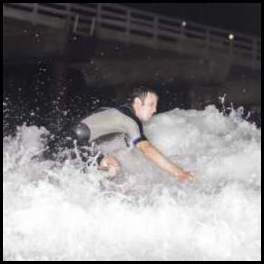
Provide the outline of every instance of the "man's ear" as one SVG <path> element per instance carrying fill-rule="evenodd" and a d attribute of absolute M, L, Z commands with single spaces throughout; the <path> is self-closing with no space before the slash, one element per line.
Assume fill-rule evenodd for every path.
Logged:
<path fill-rule="evenodd" d="M 138 97 L 137 96 L 134 100 L 135 104 L 137 105 L 141 105 L 142 103 L 141 99 Z"/>

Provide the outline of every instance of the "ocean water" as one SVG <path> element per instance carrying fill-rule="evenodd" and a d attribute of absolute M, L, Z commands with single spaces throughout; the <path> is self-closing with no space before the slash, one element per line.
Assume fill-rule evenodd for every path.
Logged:
<path fill-rule="evenodd" d="M 47 128 L 23 125 L 17 128 L 16 136 L 7 136 L 3 140 L 3 260 L 190 260 L 257 260 L 261 259 L 261 130 L 244 120 L 234 111 L 227 117 L 220 112 L 212 104 L 202 111 L 174 109 L 168 112 L 157 114 L 145 127 L 146 136 L 170 159 L 193 173 L 197 181 L 193 183 L 181 184 L 173 177 L 163 172 L 139 153 L 137 149 L 122 148 L 121 138 L 116 138 L 101 145 L 104 152 L 112 152 L 122 163 L 122 173 L 111 181 L 105 172 L 99 172 L 90 166 L 82 171 L 82 165 L 77 161 L 66 160 L 62 165 L 54 161 L 40 161 L 31 158 L 46 147 L 42 135 L 48 133 Z"/>

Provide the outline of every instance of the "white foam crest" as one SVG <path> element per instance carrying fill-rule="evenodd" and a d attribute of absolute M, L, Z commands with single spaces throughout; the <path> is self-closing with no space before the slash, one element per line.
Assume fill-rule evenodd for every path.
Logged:
<path fill-rule="evenodd" d="M 187 111 L 176 109 L 156 116 L 151 123 L 146 126 L 147 137 L 174 161 L 196 173 L 199 182 L 191 185 L 181 185 L 172 177 L 158 169 L 135 149 L 117 150 L 115 154 L 120 160 L 123 166 L 123 174 L 111 182 L 103 172 L 99 172 L 92 168 L 87 168 L 87 172 L 81 171 L 81 165 L 75 161 L 65 161 L 62 165 L 52 161 L 40 162 L 31 158 L 45 147 L 40 135 L 48 132 L 42 128 L 22 126 L 16 138 L 4 138 L 3 151 L 4 172 L 3 181 L 3 248 L 5 260 L 192 260 L 260 260 L 260 181 L 261 131 L 248 122 L 221 115 L 213 105 L 202 111 L 191 110 Z M 114 148 L 110 143 L 109 150 Z"/>

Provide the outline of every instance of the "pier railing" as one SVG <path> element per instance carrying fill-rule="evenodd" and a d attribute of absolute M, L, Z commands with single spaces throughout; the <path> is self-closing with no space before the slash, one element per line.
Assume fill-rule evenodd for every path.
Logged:
<path fill-rule="evenodd" d="M 3 16 L 28 21 L 35 25 L 39 24 L 55 28 L 69 30 L 78 35 L 89 36 L 94 36 L 106 38 L 109 37 L 114 38 L 118 36 L 118 41 L 132 42 L 136 40 L 138 44 L 143 44 L 150 43 L 155 48 L 166 47 L 166 44 L 176 50 L 187 53 L 193 52 L 190 44 L 195 48 L 195 52 L 200 49 L 203 54 L 215 50 L 228 56 L 232 62 L 244 65 L 250 66 L 255 69 L 260 69 L 261 65 L 261 39 L 257 37 L 221 29 L 200 24 L 189 21 L 185 21 L 151 13 L 113 3 L 84 3 L 80 4 L 70 3 L 3 3 Z"/>

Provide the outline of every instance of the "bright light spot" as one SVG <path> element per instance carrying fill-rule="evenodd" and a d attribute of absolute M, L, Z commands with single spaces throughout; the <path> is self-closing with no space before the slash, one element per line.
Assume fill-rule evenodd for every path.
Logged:
<path fill-rule="evenodd" d="M 187 25 L 186 21 L 183 21 L 182 24 L 183 28 L 184 27 Z"/>
<path fill-rule="evenodd" d="M 233 40 L 234 39 L 234 35 L 233 34 L 229 34 L 228 38 L 230 39 L 228 40 Z"/>

